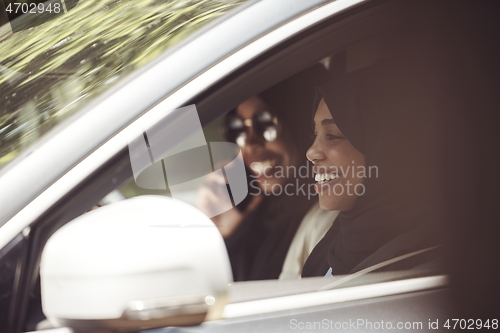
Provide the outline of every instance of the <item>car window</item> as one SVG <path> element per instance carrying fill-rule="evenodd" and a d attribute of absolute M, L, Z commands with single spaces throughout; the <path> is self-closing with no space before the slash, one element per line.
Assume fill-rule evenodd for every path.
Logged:
<path fill-rule="evenodd" d="M 114 86 L 130 73 L 150 62 L 165 51 L 204 25 L 241 4 L 245 0 L 203 1 L 120 1 L 110 0 L 102 1 L 82 0 L 68 13 L 44 24 L 14 33 L 8 23 L 0 27 L 0 93 L 2 100 L 0 104 L 0 169 L 21 152 L 37 141 L 52 128 L 83 108 L 98 96 Z M 15 20 L 23 19 L 22 15 Z"/>
<path fill-rule="evenodd" d="M 437 96 L 424 98 L 412 105 L 407 103 L 432 83 L 437 84 L 440 72 L 430 74 L 422 69 L 434 64 L 413 54 L 418 47 L 420 33 L 404 26 L 399 30 L 391 30 L 363 39 L 308 65 L 305 69 L 289 73 L 284 80 L 268 88 L 241 96 L 240 101 L 214 121 L 202 128 L 197 117 L 196 105 L 188 106 L 198 124 L 198 139 L 175 151 L 179 159 L 173 159 L 171 152 L 163 162 L 158 154 L 149 169 L 159 177 L 146 180 L 145 169 L 120 190 L 127 198 L 144 194 L 160 194 L 183 200 L 202 210 L 218 227 L 226 243 L 235 281 L 279 279 L 295 279 L 312 276 L 346 276 L 403 255 L 442 245 L 439 197 L 439 187 L 424 199 L 420 197 L 440 178 L 438 146 L 421 150 L 439 139 L 436 127 L 438 123 Z M 442 272 L 441 252 L 436 250 L 413 256 L 378 268 L 376 272 L 384 272 L 416 269 L 429 275 Z M 346 242 L 354 246 L 331 248 L 344 220 L 352 222 L 356 229 L 342 231 L 354 238 Z M 236 152 L 218 160 L 214 151 L 217 142 L 233 143 Z M 240 200 L 234 194 L 240 189 L 229 176 L 232 171 L 244 178 L 247 194 Z M 145 133 L 144 149 L 154 153 L 154 145 L 165 140 L 148 140 L 150 133 Z M 372 236 L 370 221 L 376 221 L 385 232 L 378 238 Z M 427 170 L 427 179 L 409 175 L 418 165 Z M 370 209 L 375 202 L 381 205 L 388 218 L 381 218 Z M 408 200 L 415 196 L 433 204 L 423 208 Z M 357 204 L 362 205 L 357 215 L 344 214 Z M 354 250 L 363 243 L 371 244 L 371 250 Z M 342 257 L 338 270 L 332 272 L 332 263 Z M 344 285 L 361 284 L 370 279 L 357 279 Z M 189 159 L 179 157 L 188 150 L 194 155 Z M 427 132 L 425 139 L 419 137 L 419 126 Z M 371 146 L 372 142 L 380 142 L 376 149 Z M 415 155 L 427 158 L 415 161 Z M 242 164 L 233 165 L 239 157 Z M 430 217 L 419 220 L 420 214 Z M 131 157 L 135 153 L 129 145 Z M 408 275 L 390 275 L 403 278 Z"/>

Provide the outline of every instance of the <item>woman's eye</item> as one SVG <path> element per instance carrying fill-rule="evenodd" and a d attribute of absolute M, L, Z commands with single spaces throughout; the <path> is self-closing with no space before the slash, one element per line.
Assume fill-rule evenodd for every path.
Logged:
<path fill-rule="evenodd" d="M 330 134 L 326 134 L 326 137 L 328 141 L 332 141 L 334 140 L 341 139 L 342 137 Z"/>

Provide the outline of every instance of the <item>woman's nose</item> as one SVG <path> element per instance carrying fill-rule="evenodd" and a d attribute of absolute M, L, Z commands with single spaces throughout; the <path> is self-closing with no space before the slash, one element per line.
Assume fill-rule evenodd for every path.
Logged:
<path fill-rule="evenodd" d="M 309 161 L 314 163 L 325 158 L 324 154 L 319 144 L 317 139 L 315 139 L 313 143 L 306 153 L 306 157 Z"/>

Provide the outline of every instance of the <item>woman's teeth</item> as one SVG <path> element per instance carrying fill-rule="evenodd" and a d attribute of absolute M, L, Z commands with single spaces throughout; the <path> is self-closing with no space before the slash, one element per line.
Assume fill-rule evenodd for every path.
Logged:
<path fill-rule="evenodd" d="M 331 180 L 333 180 L 337 178 L 339 178 L 339 176 L 335 174 L 316 174 L 315 177 L 315 181 L 317 181 L 319 183 L 325 183 Z"/>
<path fill-rule="evenodd" d="M 275 161 L 273 160 L 265 160 L 267 161 L 255 162 L 251 163 L 250 168 L 256 173 L 261 174 L 265 172 L 267 170 L 265 169 L 271 168 L 275 166 Z"/>

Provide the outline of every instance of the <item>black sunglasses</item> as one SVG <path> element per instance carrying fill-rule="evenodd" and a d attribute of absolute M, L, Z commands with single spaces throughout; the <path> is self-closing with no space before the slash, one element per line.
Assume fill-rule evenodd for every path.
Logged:
<path fill-rule="evenodd" d="M 252 127 L 255 132 L 265 140 L 269 142 L 273 141 L 277 138 L 279 129 L 279 123 L 278 118 L 268 111 L 262 111 L 254 114 L 251 119 L 243 119 L 237 115 L 229 115 L 226 120 L 225 130 L 226 140 L 237 143 L 241 148 L 245 145 L 247 134 L 247 128 Z"/>

